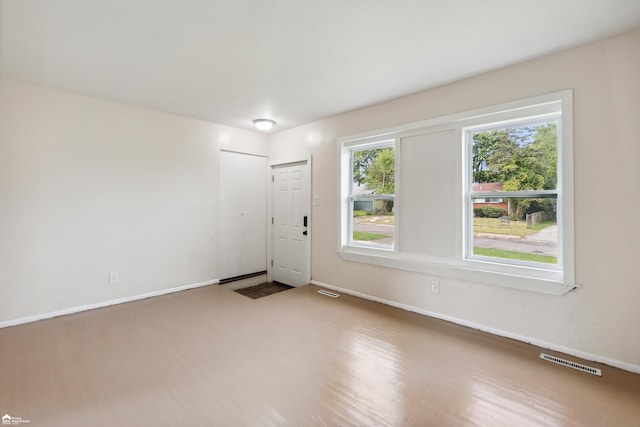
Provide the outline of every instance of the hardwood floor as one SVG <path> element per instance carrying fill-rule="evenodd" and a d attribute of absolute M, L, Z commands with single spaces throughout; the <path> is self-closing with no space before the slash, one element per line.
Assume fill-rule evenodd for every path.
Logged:
<path fill-rule="evenodd" d="M 640 375 L 588 362 L 604 371 L 601 378 L 539 360 L 539 348 L 345 295 L 335 300 L 317 293 L 318 287 L 308 286 L 253 300 L 216 285 L 0 330 L 0 413 L 32 421 L 31 426 L 335 426 L 640 426 Z"/>

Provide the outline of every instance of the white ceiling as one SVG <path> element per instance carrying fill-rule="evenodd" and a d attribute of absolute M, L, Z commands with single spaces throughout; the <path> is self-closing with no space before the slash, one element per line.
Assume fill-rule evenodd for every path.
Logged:
<path fill-rule="evenodd" d="M 0 0 L 0 73 L 6 77 L 241 128 L 251 128 L 251 119 L 266 116 L 279 122 L 274 132 L 446 83 L 534 57 L 640 27 L 640 0 L 247 0 Z"/>

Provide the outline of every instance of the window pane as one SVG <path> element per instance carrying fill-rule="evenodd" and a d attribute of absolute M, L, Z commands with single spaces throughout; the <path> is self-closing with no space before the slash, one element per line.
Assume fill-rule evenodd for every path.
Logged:
<path fill-rule="evenodd" d="M 393 195 L 395 191 L 395 156 L 393 147 L 380 148 L 365 150 L 352 151 L 352 166 L 353 174 L 351 194 L 353 196 L 379 195 L 386 194 Z"/>
<path fill-rule="evenodd" d="M 518 198 L 504 199 L 504 203 L 487 205 L 484 198 L 473 199 L 473 255 L 551 264 L 557 264 L 558 248 L 557 198 Z"/>
<path fill-rule="evenodd" d="M 557 186 L 557 121 L 548 122 L 475 132 L 472 135 L 472 171 L 473 183 L 471 191 L 476 192 L 480 191 L 486 192 L 538 190 L 555 190 Z"/>
<path fill-rule="evenodd" d="M 393 246 L 394 232 L 394 200 L 359 200 L 353 201 L 352 242 L 366 242 L 372 244 L 376 244 Z"/>

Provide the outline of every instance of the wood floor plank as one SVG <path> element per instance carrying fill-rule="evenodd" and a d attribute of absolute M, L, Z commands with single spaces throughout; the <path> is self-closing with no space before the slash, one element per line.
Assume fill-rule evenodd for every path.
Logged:
<path fill-rule="evenodd" d="M 109 426 L 115 423 L 130 426 L 281 426 L 340 426 L 637 426 L 640 419 L 640 375 L 589 362 L 604 371 L 601 378 L 539 360 L 539 348 L 346 295 L 336 299 L 317 294 L 318 287 L 305 286 L 254 301 L 216 285 L 0 330 L 0 412 L 30 420 L 32 426 Z"/>

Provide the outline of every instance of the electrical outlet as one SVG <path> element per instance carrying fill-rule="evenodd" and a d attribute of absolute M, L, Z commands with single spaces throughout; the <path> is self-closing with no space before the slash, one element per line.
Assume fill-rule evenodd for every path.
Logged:
<path fill-rule="evenodd" d="M 431 284 L 431 289 L 433 293 L 435 293 L 439 294 L 440 292 L 440 282 L 438 281 L 432 281 Z"/>
<path fill-rule="evenodd" d="M 109 275 L 109 284 L 113 284 L 118 283 L 119 279 L 119 275 L 118 272 L 110 272 Z"/>

